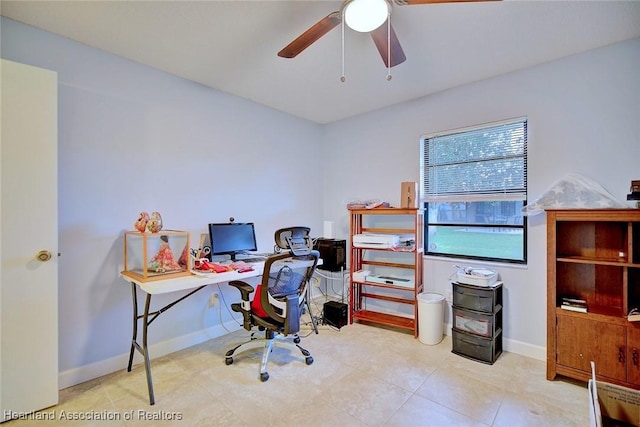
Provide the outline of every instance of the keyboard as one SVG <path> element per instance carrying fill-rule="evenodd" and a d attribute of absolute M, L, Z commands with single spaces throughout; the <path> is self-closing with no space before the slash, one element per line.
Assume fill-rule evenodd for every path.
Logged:
<path fill-rule="evenodd" d="M 248 258 L 238 259 L 238 261 L 240 261 L 248 263 L 255 263 L 264 262 L 266 258 L 264 257 L 257 257 L 253 258 Z"/>
<path fill-rule="evenodd" d="M 260 253 L 256 252 L 254 253 L 250 253 L 246 255 L 248 255 L 257 257 L 261 257 L 265 258 L 276 254 L 272 253 Z"/>

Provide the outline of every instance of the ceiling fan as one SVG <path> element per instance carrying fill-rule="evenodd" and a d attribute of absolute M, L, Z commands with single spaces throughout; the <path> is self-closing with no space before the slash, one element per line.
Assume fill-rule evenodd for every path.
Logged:
<path fill-rule="evenodd" d="M 345 0 L 339 11 L 334 11 L 319 21 L 278 52 L 278 56 L 285 58 L 294 58 L 303 51 L 331 30 L 343 22 L 352 29 L 362 32 L 369 32 L 387 68 L 393 67 L 405 61 L 406 57 L 393 28 L 390 23 L 390 18 L 393 5 L 402 6 L 438 3 L 497 1 L 495 0 Z"/>

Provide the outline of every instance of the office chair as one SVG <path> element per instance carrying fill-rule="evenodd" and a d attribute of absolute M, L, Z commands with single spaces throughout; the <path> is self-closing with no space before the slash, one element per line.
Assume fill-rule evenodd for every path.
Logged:
<path fill-rule="evenodd" d="M 315 270 L 319 257 L 319 252 L 312 250 L 308 235 L 309 229 L 305 227 L 292 227 L 276 231 L 276 245 L 285 251 L 268 257 L 265 262 L 261 283 L 254 287 L 243 281 L 230 281 L 230 285 L 236 287 L 241 293 L 241 303 L 231 304 L 232 310 L 243 314 L 243 327 L 250 332 L 255 326 L 266 335 L 262 338 L 257 338 L 253 332 L 250 341 L 240 344 L 226 353 L 225 362 L 228 366 L 233 363 L 235 355 L 248 350 L 263 347 L 262 359 L 260 367 L 260 379 L 263 383 L 269 379 L 267 368 L 268 359 L 274 345 L 283 345 L 301 351 L 307 365 L 313 364 L 313 358 L 309 351 L 299 345 L 300 318 L 304 310 L 305 299 L 310 280 Z"/>

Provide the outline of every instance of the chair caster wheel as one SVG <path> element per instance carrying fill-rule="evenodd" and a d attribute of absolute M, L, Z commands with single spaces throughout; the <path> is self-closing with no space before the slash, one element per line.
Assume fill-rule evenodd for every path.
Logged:
<path fill-rule="evenodd" d="M 269 378 L 269 374 L 266 372 L 260 374 L 260 379 L 262 382 L 266 382 Z"/>
<path fill-rule="evenodd" d="M 293 341 L 295 344 L 299 344 L 301 341 L 300 337 L 298 336 L 296 336 L 293 340 Z"/>
<path fill-rule="evenodd" d="M 313 357 L 310 356 L 305 358 L 305 362 L 307 365 L 311 365 L 314 361 Z"/>
<path fill-rule="evenodd" d="M 233 364 L 233 358 L 229 357 L 226 357 L 225 360 L 225 364 L 228 365 L 229 365 Z"/>

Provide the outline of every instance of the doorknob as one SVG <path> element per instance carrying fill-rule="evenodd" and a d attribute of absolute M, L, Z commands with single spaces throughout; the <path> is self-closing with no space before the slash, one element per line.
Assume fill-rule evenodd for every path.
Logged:
<path fill-rule="evenodd" d="M 40 250 L 36 255 L 36 257 L 39 261 L 44 262 L 46 262 L 50 260 L 52 258 L 52 254 L 48 251 L 44 250 Z"/>

